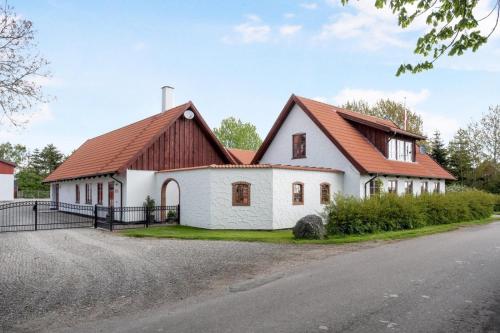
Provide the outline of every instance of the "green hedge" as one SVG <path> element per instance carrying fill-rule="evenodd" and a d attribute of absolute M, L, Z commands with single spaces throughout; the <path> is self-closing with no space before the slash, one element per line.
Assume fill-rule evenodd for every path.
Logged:
<path fill-rule="evenodd" d="M 444 194 L 427 194 L 416 197 L 411 195 L 399 196 L 392 194 L 385 194 L 361 200 L 352 197 L 336 196 L 335 200 L 326 208 L 328 234 L 360 234 L 377 232 L 419 228 L 428 225 L 455 223 L 487 218 L 491 216 L 498 201 L 498 197 L 484 192 L 472 190 L 463 192 L 456 192 Z"/>

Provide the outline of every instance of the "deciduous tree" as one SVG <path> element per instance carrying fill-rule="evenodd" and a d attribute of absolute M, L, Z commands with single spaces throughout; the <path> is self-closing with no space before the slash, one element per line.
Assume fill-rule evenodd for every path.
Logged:
<path fill-rule="evenodd" d="M 373 106 L 362 100 L 348 102 L 342 106 L 343 108 L 365 114 L 387 119 L 392 121 L 401 128 L 404 128 L 405 110 L 407 114 L 407 131 L 421 135 L 423 130 L 423 121 L 420 115 L 412 111 L 407 107 L 404 104 L 387 99 L 382 99 L 373 105 Z"/>
<path fill-rule="evenodd" d="M 214 128 L 214 132 L 217 137 L 225 147 L 252 150 L 256 150 L 260 147 L 262 140 L 258 134 L 255 126 L 250 123 L 244 123 L 239 119 L 230 116 L 229 118 L 223 119 L 219 128 Z"/>
<path fill-rule="evenodd" d="M 28 121 L 26 117 L 21 117 L 29 112 L 34 104 L 47 101 L 46 96 L 43 94 L 41 85 L 39 84 L 40 80 L 49 76 L 49 72 L 45 68 L 48 63 L 44 58 L 40 56 L 36 48 L 35 36 L 32 22 L 14 12 L 13 8 L 8 5 L 6 1 L 0 7 L 0 124 L 5 123 L 10 123 L 16 126 L 22 125 Z"/>
<path fill-rule="evenodd" d="M 28 151 L 26 146 L 18 144 L 14 145 L 8 142 L 0 144 L 0 159 L 6 160 L 15 163 L 18 167 L 22 167 L 26 165 L 28 160 Z"/>
<path fill-rule="evenodd" d="M 403 29 L 420 23 L 418 19 L 428 26 L 427 30 L 417 41 L 414 53 L 423 57 L 422 61 L 416 64 L 402 64 L 397 71 L 397 75 L 407 72 L 415 73 L 433 68 L 435 62 L 444 55 L 452 56 L 461 55 L 468 50 L 475 51 L 485 44 L 497 27 L 500 14 L 500 0 L 494 0 L 490 11 L 481 17 L 476 12 L 480 0 L 375 0 L 375 6 L 380 9 L 389 8 L 398 18 L 398 24 Z M 490 19 L 493 27 L 486 31 L 481 31 L 480 22 Z M 347 4 L 350 0 L 340 0 L 343 5 Z"/>

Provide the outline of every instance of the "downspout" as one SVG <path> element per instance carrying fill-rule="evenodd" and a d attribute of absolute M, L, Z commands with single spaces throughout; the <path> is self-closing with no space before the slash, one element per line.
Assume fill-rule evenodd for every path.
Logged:
<path fill-rule="evenodd" d="M 368 183 L 369 184 L 372 181 L 379 177 L 379 176 L 377 173 L 376 175 L 372 177 L 372 178 L 365 182 L 364 187 L 364 197 L 366 200 L 367 196 L 367 191 L 366 187 Z"/>
<path fill-rule="evenodd" d="M 111 175 L 111 178 L 120 184 L 120 221 L 122 221 L 123 207 L 123 185 L 122 181 L 118 180 L 119 179 L 114 178 L 114 175 Z M 109 194 L 108 195 L 109 197 Z"/>

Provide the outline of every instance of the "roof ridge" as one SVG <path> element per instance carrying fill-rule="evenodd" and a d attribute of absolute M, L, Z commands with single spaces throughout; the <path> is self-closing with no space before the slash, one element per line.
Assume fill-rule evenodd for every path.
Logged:
<path fill-rule="evenodd" d="M 109 159 L 107 163 L 103 165 L 100 169 L 100 171 L 105 170 L 106 167 L 126 150 L 144 133 L 153 122 L 156 119 L 160 116 L 172 110 L 179 108 L 181 110 L 185 110 L 186 106 L 190 105 L 190 102 L 188 102 L 175 107 L 163 112 L 157 114 L 153 116 L 143 119 L 142 121 L 149 119 L 151 120 L 143 127 L 141 131 L 136 135 L 120 150 L 114 155 L 112 159 Z M 110 133 L 114 131 L 109 132 Z"/>
<path fill-rule="evenodd" d="M 297 97 L 301 99 L 305 99 L 310 101 L 328 106 L 332 108 L 334 112 L 345 112 L 358 114 L 362 116 L 367 116 L 365 117 L 373 118 L 379 120 L 390 122 L 397 128 L 402 130 L 398 125 L 391 120 L 379 117 L 372 115 L 362 113 L 358 111 L 348 109 L 317 100 L 305 97 L 296 95 Z"/>
<path fill-rule="evenodd" d="M 149 119 L 155 118 L 160 116 L 164 113 L 177 108 L 190 104 L 192 102 L 187 102 L 174 107 L 162 112 L 157 113 L 153 115 L 147 117 L 128 124 L 112 130 L 96 136 L 86 140 L 90 141 L 103 136 L 123 129 L 137 124 L 138 123 L 145 121 Z"/>

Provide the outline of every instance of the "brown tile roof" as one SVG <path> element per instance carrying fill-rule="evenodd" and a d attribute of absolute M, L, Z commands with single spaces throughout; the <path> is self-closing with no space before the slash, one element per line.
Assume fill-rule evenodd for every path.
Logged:
<path fill-rule="evenodd" d="M 454 177 L 428 156 L 417 149 L 416 156 L 416 162 L 412 163 L 389 160 L 357 130 L 345 119 L 346 112 L 353 116 L 389 127 L 397 126 L 393 123 L 386 120 L 354 113 L 334 106 L 309 99 L 292 95 L 257 153 L 252 163 L 256 163 L 261 159 L 271 142 L 294 105 L 298 104 L 318 126 L 323 132 L 339 149 L 361 173 L 385 174 L 420 177 L 454 179 Z"/>
<path fill-rule="evenodd" d="M 88 176 L 100 175 L 117 173 L 127 166 L 128 162 L 139 152 L 163 129 L 167 127 L 171 124 L 187 110 L 189 109 L 198 114 L 196 118 L 206 125 L 191 101 L 166 111 L 96 137 L 88 140 L 81 146 L 60 166 L 43 181 L 48 182 L 60 180 L 80 178 Z M 222 146 L 220 146 L 223 153 L 229 156 Z M 231 157 L 227 158 L 232 161 Z"/>
<path fill-rule="evenodd" d="M 239 149 L 233 148 L 226 148 L 232 156 L 236 159 L 239 164 L 251 164 L 252 161 L 255 155 L 256 151 Z"/>
<path fill-rule="evenodd" d="M 213 164 L 212 165 L 192 167 L 172 169 L 157 171 L 160 172 L 169 172 L 182 171 L 202 169 L 285 169 L 289 170 L 312 171 L 326 172 L 339 173 L 344 173 L 343 171 L 331 168 L 319 167 L 301 166 L 297 166 L 278 164 L 250 164 L 246 165 L 242 164 L 238 165 L 232 164 L 225 164 L 221 165 Z"/>

